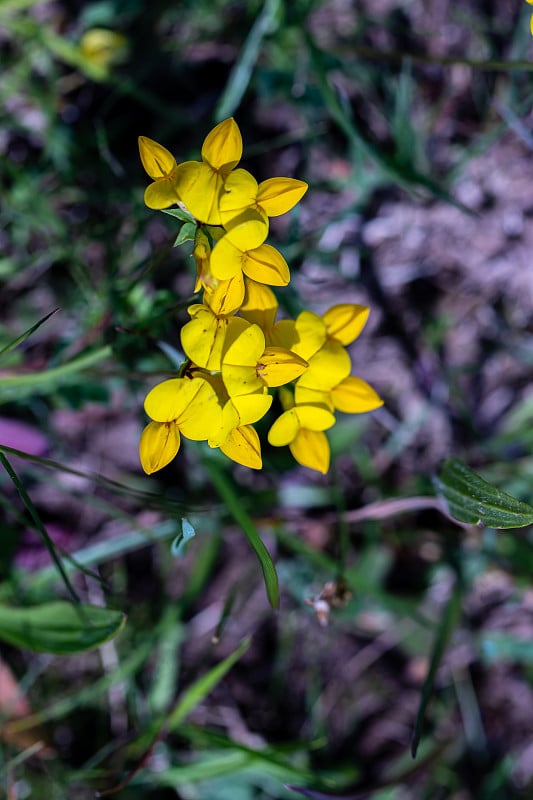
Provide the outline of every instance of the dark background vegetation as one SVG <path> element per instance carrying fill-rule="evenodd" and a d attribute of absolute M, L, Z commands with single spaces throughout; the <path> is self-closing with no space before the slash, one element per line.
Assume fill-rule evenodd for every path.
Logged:
<path fill-rule="evenodd" d="M 7 717 L 6 687 L 16 681 L 42 726 L 17 736 L 3 732 L 0 777 L 7 798 L 85 798 L 118 785 L 130 771 L 144 767 L 116 796 L 129 799 L 238 800 L 297 797 L 286 784 L 347 797 L 364 790 L 377 800 L 511 800 L 533 796 L 533 552 L 529 530 L 505 532 L 458 526 L 432 508 L 359 521 L 350 513 L 368 504 L 434 494 L 432 478 L 444 458 L 455 455 L 502 488 L 527 501 L 532 489 L 533 124 L 528 5 L 516 1 L 242 0 L 55 2 L 5 0 L 0 5 L 0 337 L 7 342 L 57 307 L 57 312 L 13 352 L 0 373 L 0 444 L 31 454 L 13 461 L 55 545 L 77 555 L 96 547 L 88 561 L 101 580 L 76 573 L 75 585 L 85 600 L 125 610 L 129 621 L 120 636 L 93 654 L 61 658 L 2 648 L 0 702 Z M 272 239 L 291 264 L 292 284 L 278 296 L 287 313 L 348 301 L 371 305 L 370 323 L 351 350 L 355 372 L 374 386 L 386 403 L 377 413 L 341 419 L 329 436 L 335 458 L 327 478 L 296 466 L 288 453 L 264 447 L 264 470 L 260 474 L 214 459 L 227 492 L 216 490 L 206 449 L 187 442 L 174 463 L 150 479 L 142 474 L 137 456 L 144 394 L 170 373 L 195 272 L 186 248 L 173 249 L 175 221 L 143 206 L 144 174 L 138 157 L 137 135 L 155 138 L 182 160 L 198 157 L 202 139 L 217 120 L 234 114 L 245 142 L 244 163 L 259 179 L 285 174 L 309 181 L 309 192 L 294 213 L 272 221 Z M 65 594 L 8 475 L 1 474 L 2 596 L 25 605 Z M 175 731 L 164 731 L 152 749 L 147 733 L 187 686 L 234 650 L 246 634 L 252 636 L 248 652 Z M 233 515 L 236 506 L 251 514 L 278 567 L 282 594 L 280 611 L 269 608 L 258 563 Z M 416 761 L 411 759 L 410 744 L 434 641 L 447 625 L 450 636 L 438 669 Z M 115 63 L 100 74 L 79 47 L 85 31 L 105 27 L 126 37 Z M 182 557 L 170 553 L 184 516 L 197 531 Z M 92 363 L 53 378 L 46 371 L 88 354 Z M 332 606 L 327 625 L 320 625 L 321 600 Z M 41 737 L 47 749 L 30 750 Z M 34 376 L 11 385 L 12 376 Z"/>

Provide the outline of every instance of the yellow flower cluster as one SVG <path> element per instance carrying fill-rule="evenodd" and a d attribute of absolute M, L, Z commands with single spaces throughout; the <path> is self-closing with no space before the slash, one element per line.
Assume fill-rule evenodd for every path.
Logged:
<path fill-rule="evenodd" d="M 351 363 L 346 347 L 361 333 L 370 309 L 354 304 L 337 304 L 321 316 L 305 310 L 294 320 L 276 320 L 278 305 L 270 286 L 286 286 L 290 280 L 289 267 L 280 252 L 266 242 L 270 217 L 288 212 L 308 190 L 306 182 L 281 176 L 258 183 L 248 171 L 237 167 L 242 155 L 242 138 L 233 117 L 218 124 L 203 141 L 201 160 L 178 163 L 168 150 L 148 137 L 139 137 L 140 155 L 144 168 L 153 181 L 145 191 L 145 204 L 152 209 L 170 209 L 184 222 L 182 240 L 191 239 L 197 271 L 196 291 L 202 293 L 201 301 L 187 308 L 191 319 L 181 330 L 181 345 L 187 358 L 177 377 L 156 385 L 145 398 L 145 410 L 151 421 L 141 434 L 140 460 L 148 475 L 167 465 L 178 453 L 181 436 L 207 442 L 236 462 L 259 470 L 262 465 L 260 441 L 253 425 L 265 416 L 274 400 L 268 389 L 279 386 L 283 411 L 268 432 L 268 440 L 272 446 L 288 445 L 298 463 L 326 474 L 331 456 L 325 431 L 335 424 L 334 412 L 357 413 L 373 410 L 383 404 L 372 388 L 361 379 L 350 375 Z"/>

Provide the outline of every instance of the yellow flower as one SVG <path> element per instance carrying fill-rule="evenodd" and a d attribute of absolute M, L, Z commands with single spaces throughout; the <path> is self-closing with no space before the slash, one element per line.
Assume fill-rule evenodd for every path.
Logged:
<path fill-rule="evenodd" d="M 261 449 L 258 435 L 250 423 L 260 419 L 268 410 L 271 400 L 270 396 L 262 396 L 252 411 L 250 406 L 247 420 L 242 421 L 233 402 L 229 397 L 220 375 L 204 375 L 216 393 L 221 412 L 219 428 L 212 432 L 208 440 L 209 446 L 213 448 L 218 447 L 229 458 L 240 464 L 257 470 L 262 468 Z"/>
<path fill-rule="evenodd" d="M 145 170 L 154 181 L 145 189 L 144 202 L 150 209 L 163 209 L 179 202 L 176 186 L 176 182 L 179 168 L 173 155 L 165 148 L 154 140 L 144 136 L 139 136 L 138 141 L 141 161 Z"/>
<path fill-rule="evenodd" d="M 190 213 L 199 221 L 207 224 L 218 225 L 222 224 L 219 209 L 219 198 L 226 178 L 242 157 L 242 139 L 238 126 L 233 118 L 229 118 L 216 125 L 204 140 L 201 152 L 202 162 L 190 161 L 181 163 L 177 185 L 179 195 Z"/>
<path fill-rule="evenodd" d="M 239 169 L 232 172 L 226 179 L 220 198 L 220 217 L 224 227 L 247 209 L 253 208 L 266 218 L 283 214 L 295 206 L 308 189 L 307 183 L 296 179 L 280 177 L 268 179 L 258 184 L 256 180 L 250 173 L 243 169 Z"/>
<path fill-rule="evenodd" d="M 252 425 L 244 425 L 233 429 L 224 443 L 220 446 L 220 450 L 230 459 L 244 466 L 254 469 L 262 469 L 261 449 L 258 435 Z"/>
<path fill-rule="evenodd" d="M 191 379 L 185 378 L 170 379 L 159 384 L 152 389 L 145 398 L 145 411 L 152 420 L 143 431 L 140 442 L 140 460 L 145 472 L 150 474 L 166 466 L 176 455 L 180 446 L 180 434 L 197 441 L 208 439 L 221 425 L 220 410 L 216 394 L 210 384 L 202 378 L 196 377 Z"/>
<path fill-rule="evenodd" d="M 297 404 L 289 408 L 281 414 L 269 430 L 268 437 L 269 443 L 274 446 L 281 446 L 288 445 L 296 461 L 302 465 L 325 474 L 329 470 L 330 454 L 329 444 L 326 435 L 322 432 L 335 425 L 335 417 L 327 408 L 308 404 Z M 285 394 L 285 406 L 289 402 Z"/>
<path fill-rule="evenodd" d="M 128 41 L 124 35 L 112 30 L 100 27 L 95 27 L 88 30 L 83 34 L 79 43 L 80 53 L 84 60 L 83 65 L 88 73 L 96 80 L 104 80 L 109 77 L 110 68 L 126 59 L 128 51 Z"/>
<path fill-rule="evenodd" d="M 278 303 L 276 297 L 270 288 L 266 285 L 247 278 L 244 280 L 245 288 L 244 298 L 240 308 L 240 315 L 250 322 L 258 325 L 262 329 L 268 344 L 273 344 L 271 337 L 275 324 L 278 307 Z"/>
<path fill-rule="evenodd" d="M 192 320 L 184 325 L 181 331 L 181 343 L 184 351 L 188 358 L 197 366 L 212 371 L 220 371 L 222 351 L 230 317 L 215 314 L 207 304 L 194 304 L 187 308 Z"/>
<path fill-rule="evenodd" d="M 338 304 L 327 310 L 321 317 L 308 310 L 301 312 L 295 321 L 281 320 L 272 331 L 272 340 L 288 348 L 308 361 L 309 367 L 298 383 L 309 388 L 327 392 L 350 375 L 351 361 L 345 346 L 353 341 L 359 335 L 367 320 L 369 312 L 367 307 L 354 304 Z"/>
<path fill-rule="evenodd" d="M 257 211 L 249 209 L 233 221 L 227 228 L 225 233 L 215 244 L 210 255 L 210 271 L 212 276 L 219 280 L 226 280 L 244 274 L 255 281 L 271 285 L 283 286 L 288 284 L 290 277 L 288 265 L 282 255 L 272 246 L 264 243 L 268 232 L 268 225 Z"/>
<path fill-rule="evenodd" d="M 278 387 L 290 382 L 301 375 L 307 367 L 306 361 L 286 348 L 276 347 L 266 347 L 265 335 L 259 326 L 251 323 L 242 318 L 235 317 L 230 320 L 222 363 L 222 377 L 230 397 L 243 395 L 258 391 L 266 391 L 266 387 Z"/>
<path fill-rule="evenodd" d="M 325 406 L 331 411 L 337 410 L 346 413 L 364 413 L 377 409 L 383 405 L 383 401 L 375 391 L 363 379 L 350 375 L 328 390 L 322 390 L 310 387 L 298 382 L 295 388 L 295 399 L 296 403 L 319 405 Z"/>

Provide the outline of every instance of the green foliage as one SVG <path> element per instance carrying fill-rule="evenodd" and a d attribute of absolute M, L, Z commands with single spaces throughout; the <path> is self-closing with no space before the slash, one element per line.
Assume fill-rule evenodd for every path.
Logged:
<path fill-rule="evenodd" d="M 457 459 L 450 459 L 445 462 L 436 481 L 437 489 L 446 502 L 452 516 L 461 521 L 472 524 L 482 523 L 488 527 L 502 529 L 519 528 L 533 524 L 533 506 L 515 498 L 493 486 Z"/>
<path fill-rule="evenodd" d="M 489 18 L 482 8 L 442 4 L 439 22 L 420 4 L 323 3 L 318 0 L 185 0 L 181 3 L 110 0 L 77 4 L 6 0 L 0 3 L 0 183 L 3 191 L 0 212 L 0 529 L 2 536 L 0 636 L 4 644 L 0 669 L 29 700 L 18 719 L 3 695 L 1 785 L 6 797 L 87 798 L 121 784 L 123 800 L 179 795 L 186 800 L 267 800 L 303 796 L 314 798 L 525 800 L 531 793 L 524 711 L 533 675 L 529 599 L 533 558 L 531 349 L 528 301 L 508 293 L 527 268 L 513 250 L 531 211 L 518 192 L 514 158 L 526 169 L 531 140 L 528 121 L 533 95 L 529 9 L 496 4 Z M 330 477 L 313 479 L 281 452 L 266 449 L 260 478 L 186 447 L 183 463 L 147 480 L 133 452 L 143 424 L 142 398 L 151 385 L 174 375 L 183 359 L 179 337 L 196 270 L 190 252 L 195 221 L 180 208 L 155 217 L 142 206 L 145 181 L 135 145 L 138 134 L 165 141 L 179 159 L 198 158 L 202 133 L 227 114 L 234 114 L 250 146 L 246 166 L 263 176 L 293 172 L 311 183 L 303 209 L 280 224 L 278 242 L 295 273 L 290 292 L 278 298 L 288 315 L 349 295 L 372 306 L 366 353 L 353 366 L 364 377 L 375 368 L 387 406 L 375 421 L 345 416 L 329 438 L 336 468 Z M 126 39 L 124 51 L 101 68 L 82 47 L 83 35 L 101 27 Z M 454 260 L 445 208 L 459 231 L 475 185 L 482 195 L 469 222 L 471 249 Z M 432 262 L 450 243 L 450 258 L 439 272 Z M 428 208 L 436 213 L 441 235 L 431 238 Z M 501 265 L 512 251 L 516 262 L 507 274 Z M 50 742 L 46 761 L 41 760 L 40 741 Z M 483 478 L 465 464 L 483 464 Z M 497 172 L 502 156 L 510 179 Z M 511 203 L 499 204 L 512 186 Z"/>
<path fill-rule="evenodd" d="M 98 647 L 119 633 L 125 622 L 125 615 L 118 611 L 84 604 L 74 604 L 63 602 L 56 602 L 21 608 L 0 606 L 0 638 L 10 644 L 36 651 L 67 655 L 80 652 Z"/>

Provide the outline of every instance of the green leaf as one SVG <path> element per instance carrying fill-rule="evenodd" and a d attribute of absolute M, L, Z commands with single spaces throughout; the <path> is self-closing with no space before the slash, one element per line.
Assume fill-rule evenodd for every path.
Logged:
<path fill-rule="evenodd" d="M 188 541 L 196 535 L 195 528 L 184 518 L 181 519 L 181 531 L 175 538 L 171 546 L 171 554 L 176 557 L 184 556 L 185 551 L 185 546 Z"/>
<path fill-rule="evenodd" d="M 445 501 L 451 515 L 460 521 L 471 524 L 483 523 L 487 527 L 503 529 L 524 527 L 533 523 L 533 506 L 521 501 L 498 489 L 457 459 L 451 458 L 445 462 L 435 483 L 437 492 Z"/>
<path fill-rule="evenodd" d="M 176 247 L 181 245 L 189 241 L 194 241 L 196 236 L 197 226 L 195 222 L 187 222 L 183 224 L 178 234 L 173 246 Z"/>
<path fill-rule="evenodd" d="M 183 222 L 196 224 L 195 218 L 187 211 L 181 208 L 172 208 L 170 209 L 161 209 L 164 213 L 180 220 Z"/>
<path fill-rule="evenodd" d="M 20 608 L 0 605 L 0 639 L 16 646 L 36 651 L 65 655 L 84 651 L 95 648 L 117 635 L 124 625 L 126 617 L 122 612 L 91 605 L 74 605 L 68 602 L 55 602 L 45 604 Z"/>

